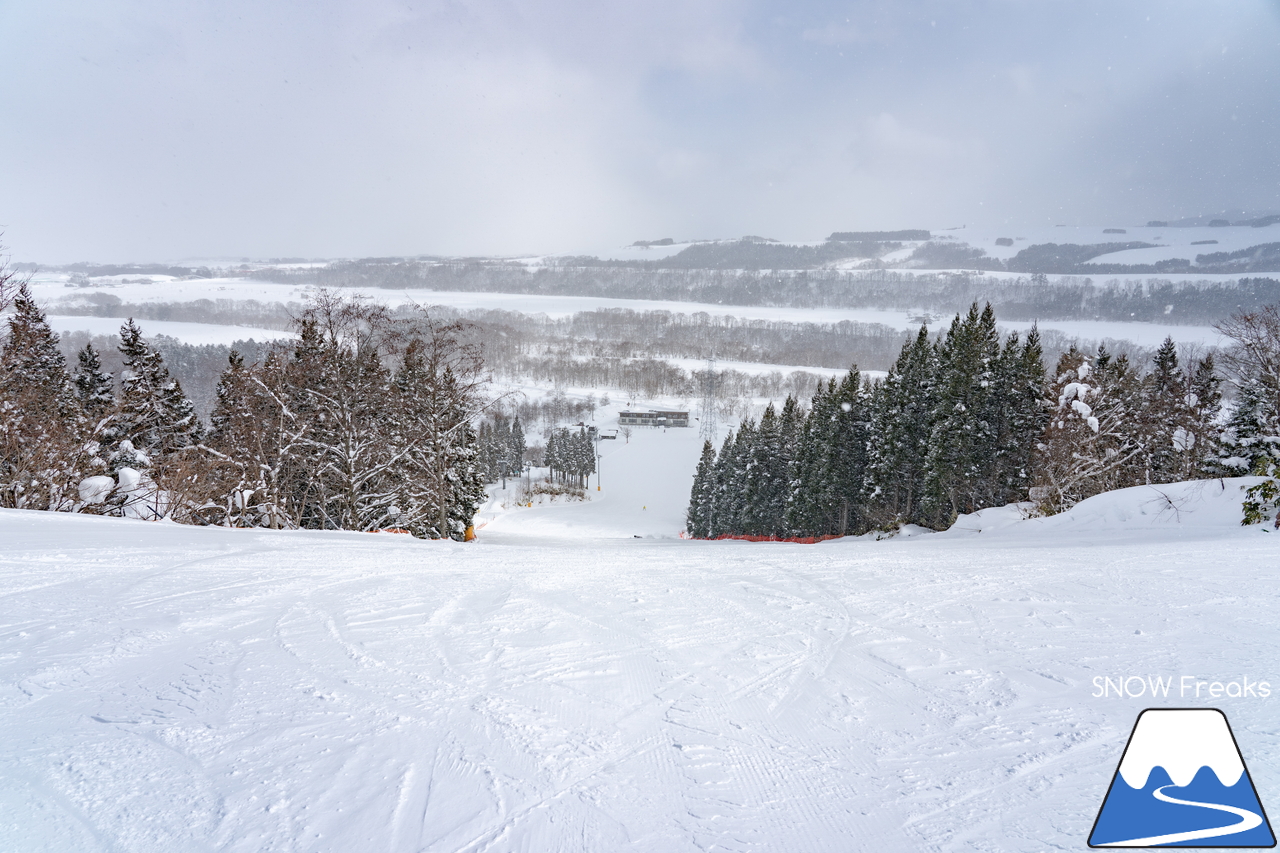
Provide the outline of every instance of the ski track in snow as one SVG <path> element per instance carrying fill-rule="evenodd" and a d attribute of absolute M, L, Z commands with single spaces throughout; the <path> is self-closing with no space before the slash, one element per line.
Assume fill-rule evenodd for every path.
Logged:
<path fill-rule="evenodd" d="M 0 848 L 9 851 L 572 851 L 1048 850 L 1082 848 L 1136 713 L 1151 700 L 1092 699 L 1093 676 L 1158 673 L 1267 679 L 1276 644 L 1274 571 L 1280 538 L 1238 528 L 1178 525 L 1127 530 L 1069 520 L 1058 527 L 805 546 L 633 538 L 626 531 L 674 534 L 681 507 L 664 465 L 687 470 L 697 436 L 644 432 L 609 453 L 614 485 L 588 505 L 508 512 L 468 545 L 364 534 L 224 530 L 0 510 L 0 768 Z M 1227 706 L 1266 803 L 1277 787 L 1260 768 L 1276 765 L 1277 733 L 1263 700 Z"/>

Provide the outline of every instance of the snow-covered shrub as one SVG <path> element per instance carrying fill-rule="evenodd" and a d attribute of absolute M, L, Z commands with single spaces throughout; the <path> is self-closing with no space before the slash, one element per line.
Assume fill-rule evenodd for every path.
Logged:
<path fill-rule="evenodd" d="M 116 482 L 112 477 L 104 475 L 96 475 L 82 479 L 77 487 L 81 506 L 88 507 L 95 507 L 104 504 L 116 487 Z"/>
<path fill-rule="evenodd" d="M 1274 476 L 1246 490 L 1246 499 L 1243 504 L 1243 526 L 1271 522 L 1274 528 L 1280 529 L 1280 481 Z"/>

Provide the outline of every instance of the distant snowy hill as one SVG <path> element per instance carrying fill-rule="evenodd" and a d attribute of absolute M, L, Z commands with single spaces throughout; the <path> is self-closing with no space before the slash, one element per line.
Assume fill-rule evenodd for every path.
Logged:
<path fill-rule="evenodd" d="M 598 252 L 599 258 L 674 268 L 705 269 L 788 270 L 829 267 L 863 269 L 981 270 L 994 272 L 1095 275 L 1231 275 L 1280 272 L 1280 216 L 1262 216 L 1235 221 L 1209 218 L 1184 222 L 1117 226 L 983 226 L 892 232 L 835 232 L 825 241 L 792 243 L 755 238 L 623 247 Z"/>

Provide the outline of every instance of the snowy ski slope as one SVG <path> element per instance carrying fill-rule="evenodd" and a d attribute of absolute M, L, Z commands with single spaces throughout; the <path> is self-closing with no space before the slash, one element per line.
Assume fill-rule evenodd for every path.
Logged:
<path fill-rule="evenodd" d="M 603 489 L 587 504 L 506 511 L 491 519 L 475 544 L 429 543 L 394 535 L 230 530 L 0 510 L 0 846 L 4 851 L 821 851 L 1082 849 L 1138 710 L 1151 704 L 1221 706 L 1228 713 L 1264 805 L 1280 802 L 1280 735 L 1272 699 L 1161 700 L 1094 698 L 1094 676 L 1162 675 L 1279 681 L 1275 581 L 1280 535 L 1238 527 L 1240 480 L 1133 489 L 1098 497 L 1057 518 L 1023 521 L 1015 507 L 963 517 L 951 532 L 880 541 L 852 540 L 809 546 L 676 539 L 698 441 L 694 430 L 636 430 L 631 442 L 608 442 Z"/>

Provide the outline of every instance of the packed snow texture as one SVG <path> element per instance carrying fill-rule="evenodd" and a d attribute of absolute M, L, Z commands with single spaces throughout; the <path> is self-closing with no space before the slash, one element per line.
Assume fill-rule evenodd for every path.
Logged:
<path fill-rule="evenodd" d="M 798 545 L 676 539 L 698 445 L 696 430 L 636 429 L 631 441 L 606 442 L 602 488 L 586 503 L 492 512 L 476 543 L 426 542 L 399 535 L 214 529 L 51 513 L 0 511 L 0 722 L 0 848 L 9 851 L 622 851 L 1046 850 L 1082 848 L 1138 712 L 1150 704 L 1210 705 L 1209 701 L 1094 698 L 1093 677 L 1148 674 L 1263 679 L 1278 685 L 1274 571 L 1280 560 L 1280 535 L 1239 526 L 1240 481 L 1212 481 L 1102 494 L 1055 518 L 1027 520 L 1017 505 L 965 516 L 947 533 Z M 1265 805 L 1280 796 L 1280 736 L 1270 699 L 1221 699 Z"/>

